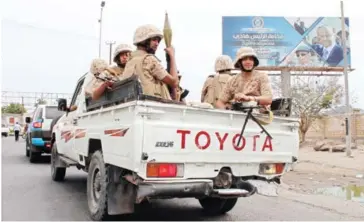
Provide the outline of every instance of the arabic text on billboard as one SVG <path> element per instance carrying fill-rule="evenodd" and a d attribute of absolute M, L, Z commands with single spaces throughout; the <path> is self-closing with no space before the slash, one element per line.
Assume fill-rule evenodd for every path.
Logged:
<path fill-rule="evenodd" d="M 222 32 L 223 30 L 223 54 L 228 55 L 234 60 L 237 50 L 244 46 L 249 46 L 255 49 L 260 61 L 260 66 L 309 67 L 341 67 L 344 65 L 343 56 L 343 50 L 341 24 L 341 18 L 337 17 L 320 17 L 316 18 L 302 17 L 265 17 L 241 16 L 237 17 L 233 16 L 222 17 L 223 21 Z M 351 66 L 350 60 L 349 21 L 346 17 L 345 21 L 346 41 L 348 60 L 348 66 Z"/>

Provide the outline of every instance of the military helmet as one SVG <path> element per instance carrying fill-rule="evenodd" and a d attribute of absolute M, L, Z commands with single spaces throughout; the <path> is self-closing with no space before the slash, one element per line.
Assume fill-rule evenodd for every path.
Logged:
<path fill-rule="evenodd" d="M 217 72 L 225 70 L 229 70 L 234 69 L 232 61 L 233 60 L 229 57 L 231 56 L 224 55 L 220 55 L 220 56 L 216 58 L 215 63 L 215 71 Z"/>
<path fill-rule="evenodd" d="M 237 68 L 241 67 L 240 60 L 244 58 L 244 57 L 251 56 L 254 58 L 254 66 L 258 66 L 259 64 L 259 59 L 258 59 L 256 54 L 253 48 L 249 47 L 242 47 L 237 51 L 236 56 L 234 63 L 234 67 Z"/>
<path fill-rule="evenodd" d="M 102 72 L 108 67 L 108 63 L 105 60 L 97 58 L 98 59 L 93 59 L 91 63 L 90 70 L 91 73 L 94 74 L 98 74 Z"/>
<path fill-rule="evenodd" d="M 133 51 L 132 47 L 130 45 L 126 44 L 122 44 L 118 45 L 114 51 L 113 57 L 113 61 L 116 62 L 117 62 L 118 58 L 117 59 L 118 55 L 122 52 L 129 52 Z"/>
<path fill-rule="evenodd" d="M 163 33 L 158 28 L 153 25 L 149 24 L 145 25 L 143 25 L 138 27 L 135 32 L 133 42 L 134 45 L 136 45 L 139 43 L 141 43 L 148 39 L 155 37 L 161 37 L 159 38 L 163 39 Z"/>

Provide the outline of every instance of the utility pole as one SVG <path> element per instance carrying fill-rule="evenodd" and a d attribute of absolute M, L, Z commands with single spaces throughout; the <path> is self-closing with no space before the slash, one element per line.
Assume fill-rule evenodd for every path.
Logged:
<path fill-rule="evenodd" d="M 101 4 L 100 16 L 99 23 L 100 23 L 99 30 L 99 58 L 101 58 L 101 49 L 102 33 L 102 19 L 103 9 L 105 5 L 105 1 L 102 1 Z"/>
<path fill-rule="evenodd" d="M 116 43 L 115 41 L 106 41 L 106 44 L 109 45 L 109 63 L 111 66 L 112 60 L 112 45 Z"/>
<path fill-rule="evenodd" d="M 22 103 L 22 109 L 23 107 L 22 114 L 23 114 L 24 109 L 25 111 L 24 102 L 24 97 L 23 96 L 21 97 Z"/>
<path fill-rule="evenodd" d="M 343 1 L 341 0 L 341 14 L 342 34 L 341 38 L 342 38 L 343 49 L 344 67 L 345 87 L 345 92 L 346 112 L 345 124 L 346 128 L 346 153 L 347 157 L 351 157 L 352 154 L 351 149 L 351 110 L 349 98 L 349 92 L 348 75 L 347 68 L 348 64 L 347 59 L 346 35 L 345 24 L 344 10 Z"/>

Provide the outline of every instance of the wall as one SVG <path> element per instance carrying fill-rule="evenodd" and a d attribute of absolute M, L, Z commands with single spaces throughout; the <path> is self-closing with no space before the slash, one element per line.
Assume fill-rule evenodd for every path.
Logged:
<path fill-rule="evenodd" d="M 306 137 L 308 139 L 345 139 L 345 115 L 335 115 L 324 117 L 315 121 L 307 132 Z M 364 114 L 356 114 L 354 113 L 351 118 L 352 122 L 351 128 L 352 138 L 356 140 L 364 140 Z"/>

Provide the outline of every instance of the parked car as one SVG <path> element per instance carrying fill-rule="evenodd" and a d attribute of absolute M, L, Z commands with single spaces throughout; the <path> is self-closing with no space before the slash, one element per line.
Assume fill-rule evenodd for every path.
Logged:
<path fill-rule="evenodd" d="M 51 138 L 52 130 L 53 126 L 56 122 L 64 113 L 58 110 L 57 106 L 39 105 L 36 109 L 32 118 L 28 117 L 26 119 L 26 124 L 30 123 L 30 132 L 27 132 L 26 151 L 26 156 L 29 157 L 30 162 L 35 162 L 39 156 L 43 153 L 49 154 L 51 151 Z"/>
<path fill-rule="evenodd" d="M 6 124 L 2 124 L 2 136 L 3 136 L 7 137 L 9 134 L 9 128 Z"/>

